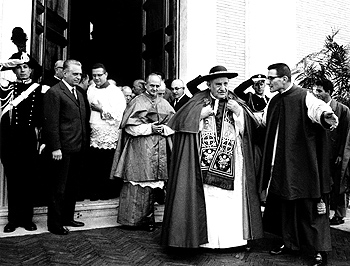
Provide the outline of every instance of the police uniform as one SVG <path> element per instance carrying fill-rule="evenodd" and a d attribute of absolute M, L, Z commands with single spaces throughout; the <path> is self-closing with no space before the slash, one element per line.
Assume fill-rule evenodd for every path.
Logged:
<path fill-rule="evenodd" d="M 40 128 L 41 124 L 42 102 L 41 86 L 39 86 L 16 106 L 4 113 L 6 102 L 2 103 L 1 130 L 0 144 L 1 158 L 7 180 L 8 202 L 8 222 L 15 227 L 21 226 L 28 230 L 35 230 L 32 223 L 33 211 L 33 203 L 32 205 L 34 178 L 35 180 L 38 154 L 37 149 L 37 135 L 36 128 Z M 1 88 L 0 93 L 1 99 L 14 100 L 32 85 L 33 81 L 30 79 L 24 82 L 11 82 L 7 88 Z"/>

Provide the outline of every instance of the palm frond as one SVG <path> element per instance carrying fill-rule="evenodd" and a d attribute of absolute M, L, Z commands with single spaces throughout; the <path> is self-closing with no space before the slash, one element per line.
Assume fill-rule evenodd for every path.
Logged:
<path fill-rule="evenodd" d="M 297 74 L 296 80 L 298 80 L 300 85 L 310 90 L 318 79 L 326 78 L 332 81 L 334 85 L 334 92 L 332 96 L 339 101 L 348 105 L 350 104 L 350 52 L 349 45 L 344 46 L 339 44 L 335 41 L 335 37 L 339 32 L 339 30 L 333 30 L 331 35 L 326 36 L 324 46 L 320 51 L 309 54 L 299 61 L 294 72 Z"/>

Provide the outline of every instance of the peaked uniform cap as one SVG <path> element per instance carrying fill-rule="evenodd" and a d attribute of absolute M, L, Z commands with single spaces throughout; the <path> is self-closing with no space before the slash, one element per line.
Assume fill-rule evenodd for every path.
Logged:
<path fill-rule="evenodd" d="M 255 76 L 254 74 L 251 78 L 253 79 L 254 78 L 262 79 L 266 79 L 266 76 L 262 74 L 257 74 Z"/>

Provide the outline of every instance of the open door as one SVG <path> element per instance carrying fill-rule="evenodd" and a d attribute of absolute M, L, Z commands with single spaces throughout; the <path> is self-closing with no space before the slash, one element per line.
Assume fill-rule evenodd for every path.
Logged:
<path fill-rule="evenodd" d="M 174 79 L 177 73 L 176 62 L 176 55 L 177 49 L 175 49 L 178 40 L 175 38 L 176 34 L 176 15 L 178 11 L 177 6 L 177 0 L 166 0 L 162 1 L 154 0 L 143 0 L 143 19 L 144 23 L 143 28 L 143 51 L 142 55 L 143 59 L 143 67 L 146 74 L 156 71 L 160 71 L 164 73 L 166 79 Z"/>
<path fill-rule="evenodd" d="M 33 5 L 31 47 L 32 56 L 41 64 L 43 68 L 42 77 L 44 78 L 48 75 L 53 75 L 53 69 L 55 62 L 59 59 L 66 59 L 67 53 L 68 40 L 67 40 L 69 24 L 68 23 L 70 0 L 34 0 Z"/>

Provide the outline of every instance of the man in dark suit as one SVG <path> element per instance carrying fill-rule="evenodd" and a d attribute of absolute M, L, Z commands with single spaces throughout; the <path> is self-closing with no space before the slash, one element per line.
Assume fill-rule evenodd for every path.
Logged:
<path fill-rule="evenodd" d="M 64 61 L 62 60 L 57 60 L 54 66 L 54 70 L 55 74 L 54 75 L 44 79 L 41 83 L 42 83 L 44 90 L 48 90 L 51 87 L 57 84 L 63 77 L 63 65 Z"/>
<path fill-rule="evenodd" d="M 83 222 L 74 221 L 74 215 L 77 192 L 77 186 L 82 163 L 83 152 L 87 142 L 86 121 L 86 108 L 83 96 L 76 88 L 81 79 L 82 71 L 82 66 L 80 62 L 75 60 L 66 60 L 63 65 L 63 79 L 47 91 L 44 97 L 44 136 L 47 146 L 46 151 L 50 157 L 51 181 L 52 181 L 48 209 L 48 221 L 47 219 L 48 230 L 52 233 L 60 235 L 66 235 L 69 231 L 63 226 L 71 226 L 75 227 L 84 226 Z"/>
<path fill-rule="evenodd" d="M 349 157 L 349 153 L 345 152 L 345 148 L 350 127 L 350 112 L 348 107 L 332 98 L 331 96 L 334 90 L 333 83 L 327 79 L 323 79 L 316 81 L 313 91 L 316 97 L 329 104 L 335 114 L 339 119 L 339 126 L 335 129 L 331 131 L 327 131 L 327 135 L 329 143 L 330 168 L 333 181 L 330 205 L 330 209 L 335 210 L 334 215 L 330 221 L 330 225 L 339 225 L 344 223 L 344 219 L 346 216 L 346 185 L 342 171 L 342 162 Z"/>
<path fill-rule="evenodd" d="M 176 80 L 172 81 L 170 90 L 172 91 L 174 100 L 170 103 L 176 112 L 177 111 L 190 99 L 184 92 L 185 87 L 183 81 L 180 79 L 174 79 Z"/>

